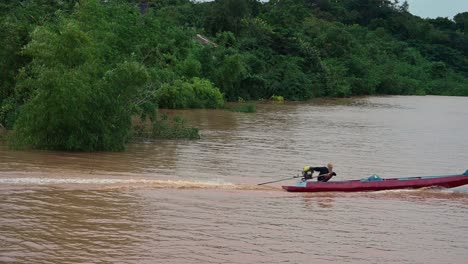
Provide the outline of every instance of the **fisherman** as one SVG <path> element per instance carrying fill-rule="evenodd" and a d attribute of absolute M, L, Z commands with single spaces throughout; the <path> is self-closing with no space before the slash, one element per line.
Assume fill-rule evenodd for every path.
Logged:
<path fill-rule="evenodd" d="M 303 180 L 313 179 L 312 178 L 312 176 L 314 172 L 315 171 L 319 172 L 319 174 L 317 178 L 317 181 L 322 182 L 326 182 L 332 178 L 334 176 L 336 176 L 336 174 L 333 170 L 333 166 L 330 162 L 328 165 L 327 163 L 327 167 L 314 167 L 308 166 L 304 167 L 303 172 Z"/>

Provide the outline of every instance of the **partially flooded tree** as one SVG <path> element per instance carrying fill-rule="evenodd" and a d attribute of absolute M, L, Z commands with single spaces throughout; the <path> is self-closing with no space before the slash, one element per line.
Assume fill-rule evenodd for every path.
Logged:
<path fill-rule="evenodd" d="M 107 37 L 117 40 L 120 36 L 111 36 L 107 31 L 95 32 L 84 31 L 86 21 L 62 18 L 56 27 L 41 27 L 36 29 L 32 35 L 32 39 L 23 52 L 33 60 L 22 72 L 16 90 L 23 95 L 25 103 L 20 112 L 14 127 L 15 142 L 19 145 L 45 149 L 85 151 L 106 150 L 122 150 L 130 134 L 132 114 L 135 110 L 137 98 L 148 81 L 149 76 L 144 66 L 133 60 L 109 63 L 107 43 L 99 42 L 100 34 L 107 34 Z M 103 10 L 94 10 L 95 14 Z M 84 4 L 83 9 L 90 8 Z"/>

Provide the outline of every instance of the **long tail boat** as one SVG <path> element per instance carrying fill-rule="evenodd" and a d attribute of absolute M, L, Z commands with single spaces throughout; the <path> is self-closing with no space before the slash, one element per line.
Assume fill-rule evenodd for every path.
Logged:
<path fill-rule="evenodd" d="M 415 189 L 427 187 L 432 187 L 453 188 L 468 184 L 468 169 L 463 174 L 442 176 L 424 176 L 416 177 L 394 178 L 385 179 L 375 175 L 363 179 L 357 180 L 331 181 L 327 182 L 320 182 L 312 180 L 300 181 L 294 186 L 282 186 L 282 188 L 289 192 L 350 192 L 373 191 L 404 189 Z"/>

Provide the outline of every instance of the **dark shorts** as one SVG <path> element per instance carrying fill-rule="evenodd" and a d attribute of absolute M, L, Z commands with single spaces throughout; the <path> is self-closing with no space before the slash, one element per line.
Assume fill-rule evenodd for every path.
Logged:
<path fill-rule="evenodd" d="M 323 176 L 318 176 L 317 179 L 317 181 L 323 182 L 327 182 L 331 177 L 330 178 L 327 176 L 325 176 L 321 175 Z"/>

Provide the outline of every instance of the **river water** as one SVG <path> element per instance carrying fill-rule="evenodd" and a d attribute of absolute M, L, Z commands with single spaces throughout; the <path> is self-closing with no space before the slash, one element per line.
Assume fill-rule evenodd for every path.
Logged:
<path fill-rule="evenodd" d="M 447 190 L 435 189 L 350 193 L 287 193 L 280 188 L 282 184 L 294 184 L 293 180 L 258 186 L 257 183 L 296 176 L 305 165 L 320 166 L 332 162 L 338 175 L 337 180 L 362 178 L 374 174 L 386 177 L 459 174 L 468 169 L 468 98 L 425 96 L 395 96 L 313 101 L 302 103 L 258 103 L 256 113 L 237 113 L 219 110 L 172 111 L 168 114 L 185 117 L 201 129 L 202 139 L 195 141 L 161 141 L 130 144 L 124 153 L 73 153 L 38 151 L 13 151 L 0 144 L 0 263 L 412 263 L 468 263 L 468 185 Z"/>

